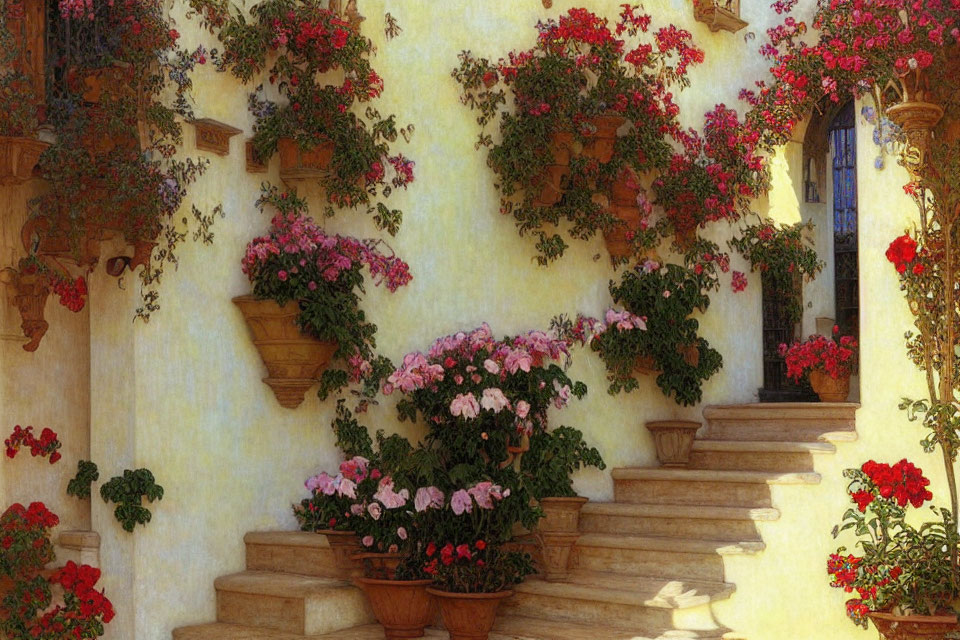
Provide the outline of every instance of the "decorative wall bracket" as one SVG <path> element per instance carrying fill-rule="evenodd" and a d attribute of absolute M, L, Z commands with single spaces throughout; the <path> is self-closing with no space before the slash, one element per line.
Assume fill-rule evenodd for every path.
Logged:
<path fill-rule="evenodd" d="M 246 169 L 247 173 L 265 173 L 267 170 L 267 164 L 264 162 L 259 160 L 255 157 L 252 140 L 247 140 L 245 143 Z"/>
<path fill-rule="evenodd" d="M 726 30 L 732 33 L 742 29 L 749 24 L 740 18 L 740 0 L 693 0 L 696 20 L 707 24 L 712 31 Z"/>
<path fill-rule="evenodd" d="M 21 317 L 21 328 L 24 334 L 29 340 L 28 344 L 23 345 L 23 349 L 29 352 L 35 351 L 49 327 L 49 323 L 44 319 L 44 309 L 50 290 L 48 280 L 42 273 L 27 273 L 8 268 L 3 270 L 0 280 L 9 287 L 7 293 L 10 304 L 19 310 Z"/>
<path fill-rule="evenodd" d="M 241 132 L 241 130 L 218 121 L 207 118 L 190 121 L 194 126 L 196 134 L 196 149 L 209 151 L 220 155 L 228 155 L 230 150 L 230 139 Z"/>

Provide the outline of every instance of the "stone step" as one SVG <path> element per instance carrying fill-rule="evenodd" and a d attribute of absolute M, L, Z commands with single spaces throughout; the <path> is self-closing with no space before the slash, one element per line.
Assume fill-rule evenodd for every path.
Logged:
<path fill-rule="evenodd" d="M 626 576 L 579 570 L 573 570 L 569 582 L 553 583 L 531 578 L 514 588 L 516 594 L 501 605 L 502 612 L 507 615 L 583 625 L 609 625 L 645 637 L 658 638 L 668 631 L 679 635 L 684 628 L 713 630 L 706 637 L 721 635 L 710 612 L 710 602 L 728 597 L 734 590 L 733 586 L 722 582 L 690 581 L 656 577 Z M 591 638 L 607 637 L 594 634 Z M 701 637 L 695 635 L 675 637 Z"/>
<path fill-rule="evenodd" d="M 779 511 L 773 508 L 757 508 L 667 504 L 594 503 L 590 502 L 582 508 L 580 518 L 580 530 L 586 533 L 616 533 L 731 541 L 760 540 L 756 523 L 762 521 L 773 521 L 779 518 Z"/>
<path fill-rule="evenodd" d="M 373 622 L 374 618 L 364 595 L 359 589 L 342 580 L 262 571 L 247 571 L 217 578 L 214 584 L 217 596 L 217 622 L 265 628 L 295 634 L 314 635 L 329 633 Z"/>
<path fill-rule="evenodd" d="M 749 471 L 672 469 L 657 468 L 619 468 L 612 471 L 615 501 L 642 504 L 666 504 L 709 505 L 743 507 L 772 507 L 769 484 L 815 484 L 820 482 L 820 475 L 810 472 L 784 473 Z"/>
<path fill-rule="evenodd" d="M 814 455 L 832 454 L 836 452 L 835 445 L 825 442 L 750 441 L 746 440 L 699 440 L 694 442 L 688 468 L 695 469 L 788 472 L 799 471 L 814 471 Z"/>
<path fill-rule="evenodd" d="M 340 575 L 334 564 L 334 557 L 325 536 L 311 532 L 291 531 L 248 532 L 244 537 L 246 552 L 246 569 L 254 571 L 264 571 L 305 575 L 317 577 L 336 578 Z"/>
<path fill-rule="evenodd" d="M 639 636 L 631 631 L 609 627 L 589 626 L 517 616 L 498 615 L 494 633 L 490 633 L 489 640 L 724 640 L 722 635 L 701 635 L 697 632 L 674 631 L 655 637 Z M 320 636 L 305 636 L 243 626 L 217 623 L 178 628 L 173 633 L 173 640 L 385 640 L 383 628 L 378 625 L 365 625 Z M 449 640 L 449 634 L 443 630 L 426 629 L 424 637 L 430 640 Z"/>
<path fill-rule="evenodd" d="M 748 555 L 762 551 L 765 547 L 761 541 L 749 541 L 733 542 L 727 541 L 610 534 L 583 534 L 578 541 L 574 553 L 573 565 L 582 570 L 626 575 L 715 582 L 724 582 L 723 555 Z"/>
<path fill-rule="evenodd" d="M 782 441 L 802 442 L 831 441 L 850 441 L 856 439 L 855 426 L 855 414 L 860 405 L 855 403 L 756 403 L 740 405 L 718 405 L 705 407 L 703 413 L 707 426 L 698 439 Z"/>

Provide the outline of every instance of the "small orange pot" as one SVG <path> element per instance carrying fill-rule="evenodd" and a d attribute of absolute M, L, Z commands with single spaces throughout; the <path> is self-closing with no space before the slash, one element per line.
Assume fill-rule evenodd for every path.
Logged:
<path fill-rule="evenodd" d="M 835 379 L 823 372 L 816 370 L 810 372 L 809 377 L 810 383 L 813 389 L 817 394 L 822 402 L 845 402 L 849 394 L 850 377 L 850 373 Z"/>
<path fill-rule="evenodd" d="M 494 624 L 497 610 L 502 600 L 513 595 L 512 589 L 491 593 L 454 593 L 428 588 L 428 592 L 437 598 L 442 618 L 451 640 L 488 640 L 489 633 Z"/>
<path fill-rule="evenodd" d="M 388 640 L 423 637 L 425 627 L 434 620 L 436 612 L 436 602 L 428 590 L 431 580 L 402 581 L 367 578 L 357 578 L 356 582 L 364 592 L 378 621 L 384 628 L 385 636 Z"/>

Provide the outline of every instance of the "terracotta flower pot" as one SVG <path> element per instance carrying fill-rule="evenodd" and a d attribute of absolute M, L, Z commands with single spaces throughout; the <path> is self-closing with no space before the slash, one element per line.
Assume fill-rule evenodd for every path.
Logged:
<path fill-rule="evenodd" d="M 424 628 L 432 622 L 436 614 L 436 602 L 428 590 L 432 580 L 422 580 L 404 581 L 367 578 L 357 578 L 356 582 L 364 591 L 378 621 L 384 628 L 385 636 L 388 640 L 406 638 L 418 638 L 424 636 Z"/>
<path fill-rule="evenodd" d="M 617 204 L 614 197 L 615 203 L 609 207 L 608 211 L 623 223 L 604 233 L 604 241 L 612 258 L 626 258 L 631 256 L 633 252 L 631 238 L 636 229 L 639 229 L 641 218 L 640 210 L 634 202 L 634 206 Z"/>
<path fill-rule="evenodd" d="M 332 141 L 327 141 L 309 149 L 301 149 L 298 143 L 292 138 L 279 138 L 277 148 L 280 158 L 280 177 L 285 182 L 317 179 L 330 167 L 335 148 Z"/>
<path fill-rule="evenodd" d="M 663 467 L 685 467 L 689 462 L 690 455 L 696 434 L 701 425 L 699 422 L 685 421 L 656 421 L 644 423 L 646 427 L 654 437 L 657 457 Z"/>
<path fill-rule="evenodd" d="M 366 577 L 385 580 L 394 580 L 397 569 L 404 556 L 399 553 L 384 553 L 363 552 L 355 553 L 351 558 L 353 562 L 361 566 Z"/>
<path fill-rule="evenodd" d="M 534 183 L 534 188 L 539 190 L 534 198 L 533 204 L 536 206 L 552 206 L 559 202 L 563 195 L 563 180 L 569 173 L 569 169 L 567 165 L 551 164 L 546 167 L 544 171 Z"/>
<path fill-rule="evenodd" d="M 579 516 L 581 508 L 589 499 L 581 497 L 548 497 L 540 500 L 540 506 L 545 515 L 538 524 L 537 531 L 541 546 L 544 576 L 547 581 L 556 582 L 568 579 L 571 552 L 579 537 Z"/>
<path fill-rule="evenodd" d="M 641 375 L 658 375 L 662 373 L 662 370 L 658 369 L 655 360 L 652 356 L 639 356 L 635 362 L 634 371 Z"/>
<path fill-rule="evenodd" d="M 7 185 L 20 184 L 30 179 L 41 155 L 44 150 L 49 147 L 48 143 L 25 137 L 12 137 L 0 136 L 0 185 Z"/>
<path fill-rule="evenodd" d="M 960 625 L 955 615 L 932 616 L 913 615 L 909 616 L 899 616 L 887 613 L 873 612 L 867 614 L 883 637 L 887 640 L 942 640 L 947 633 L 960 631 Z"/>
<path fill-rule="evenodd" d="M 613 156 L 617 139 L 617 131 L 626 121 L 623 117 L 613 114 L 603 114 L 589 119 L 590 124 L 595 128 L 595 133 L 587 136 L 589 138 L 583 149 L 583 156 L 595 159 L 604 164 L 610 161 Z"/>
<path fill-rule="evenodd" d="M 454 593 L 428 588 L 428 592 L 437 598 L 445 628 L 449 633 L 450 640 L 487 640 L 496 618 L 496 613 L 501 601 L 513 595 L 512 589 L 491 593 Z"/>
<path fill-rule="evenodd" d="M 233 298 L 234 303 L 239 307 L 253 335 L 254 342 L 268 371 L 268 377 L 263 379 L 273 390 L 278 401 L 284 407 L 295 408 L 301 404 L 307 390 L 315 384 L 321 371 L 327 366 L 337 349 L 336 342 L 322 341 L 301 333 L 295 321 L 301 310 L 296 302 L 289 302 L 281 307 L 272 300 L 260 300 L 250 295 Z"/>
<path fill-rule="evenodd" d="M 815 370 L 810 372 L 809 377 L 810 383 L 813 389 L 817 394 L 822 402 L 845 402 L 849 394 L 850 374 L 849 372 L 839 378 L 835 379 L 823 372 Z"/>
<path fill-rule="evenodd" d="M 354 532 L 324 529 L 316 532 L 325 536 L 334 556 L 335 566 L 346 577 L 362 577 L 362 568 L 355 556 L 362 552 L 362 546 L 359 538 Z"/>

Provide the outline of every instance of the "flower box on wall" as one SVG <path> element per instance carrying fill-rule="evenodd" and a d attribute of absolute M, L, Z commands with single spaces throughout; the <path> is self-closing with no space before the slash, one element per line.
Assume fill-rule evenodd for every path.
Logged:
<path fill-rule="evenodd" d="M 277 145 L 277 149 L 280 157 L 280 176 L 284 183 L 319 179 L 330 166 L 334 151 L 334 146 L 332 142 L 324 142 L 307 149 L 302 149 L 297 141 L 292 138 L 280 138 Z"/>
<path fill-rule="evenodd" d="M 706 23 L 712 31 L 726 30 L 732 32 L 737 32 L 749 24 L 740 18 L 740 0 L 728 0 L 724 2 L 720 0 L 694 0 L 695 20 Z"/>
<path fill-rule="evenodd" d="M 8 185 L 21 184 L 31 178 L 40 156 L 49 144 L 32 138 L 0 136 L 0 185 Z"/>

